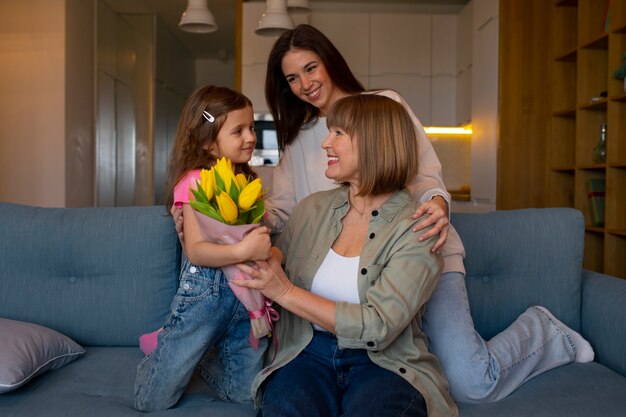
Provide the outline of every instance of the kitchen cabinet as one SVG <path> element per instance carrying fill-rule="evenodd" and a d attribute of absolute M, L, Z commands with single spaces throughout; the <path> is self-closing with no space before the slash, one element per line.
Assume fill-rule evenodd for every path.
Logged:
<path fill-rule="evenodd" d="M 370 44 L 371 58 L 369 75 L 405 75 L 410 74 L 425 77 L 431 77 L 431 15 L 387 13 L 371 13 Z"/>
<path fill-rule="evenodd" d="M 459 84 L 456 68 L 457 54 L 457 15 L 432 15 L 431 61 L 431 96 L 430 101 L 431 117 L 430 124 L 440 126 L 458 125 L 468 122 L 471 117 L 460 119 L 457 113 L 457 107 Z"/>
<path fill-rule="evenodd" d="M 367 13 L 345 13 L 323 12 L 314 12 L 309 14 L 309 23 L 324 33 L 334 44 L 344 57 L 355 75 L 364 85 L 367 89 L 369 86 L 370 62 L 370 15 Z"/>
<path fill-rule="evenodd" d="M 432 15 L 389 13 L 372 13 L 370 33 L 371 39 L 370 49 L 371 53 L 370 66 L 370 88 L 389 88 L 400 92 L 422 123 L 428 125 L 432 124 L 433 94 L 431 71 L 432 53 Z"/>
<path fill-rule="evenodd" d="M 388 88 L 400 92 L 416 115 L 424 125 L 431 125 L 431 81 L 430 77 L 422 76 L 415 74 L 390 74 L 388 75 L 374 75 L 370 76 L 370 81 L 371 87 L 375 89 L 382 88 Z"/>
<path fill-rule="evenodd" d="M 330 38 L 346 60 L 357 78 L 367 89 L 390 88 L 399 91 L 410 105 L 423 124 L 456 125 L 469 121 L 470 107 L 467 95 L 461 96 L 466 99 L 461 105 L 463 110 L 458 113 L 457 88 L 457 19 L 455 15 L 439 15 L 412 13 L 352 12 L 326 10 L 314 11 L 304 15 L 293 15 L 294 23 L 308 23 L 319 29 Z M 264 94 L 264 81 L 268 54 L 276 38 L 259 36 L 254 33 L 258 20 L 264 10 L 264 3 L 244 2 L 243 9 L 242 57 L 241 61 L 242 73 L 241 90 L 253 101 L 256 112 L 268 112 Z M 464 117 L 460 120 L 457 113 Z"/>

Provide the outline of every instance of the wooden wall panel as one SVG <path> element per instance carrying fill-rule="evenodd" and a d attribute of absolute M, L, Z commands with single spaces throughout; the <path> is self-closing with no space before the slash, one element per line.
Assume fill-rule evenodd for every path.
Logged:
<path fill-rule="evenodd" d="M 550 116 L 550 89 L 549 80 L 551 57 L 549 33 L 551 5 L 544 0 L 500 0 L 500 11 L 499 133 L 497 187 L 497 209 L 513 209 L 535 207 L 546 207 L 548 200 L 548 174 L 549 170 L 548 139 Z"/>

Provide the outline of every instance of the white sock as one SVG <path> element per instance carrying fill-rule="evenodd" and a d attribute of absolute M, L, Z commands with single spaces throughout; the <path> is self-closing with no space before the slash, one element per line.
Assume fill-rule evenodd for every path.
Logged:
<path fill-rule="evenodd" d="M 560 329 L 570 337 L 575 346 L 576 355 L 575 362 L 584 363 L 593 361 L 594 357 L 594 351 L 590 344 L 577 332 L 567 326 L 553 315 L 547 308 L 540 306 L 533 306 L 545 314 L 553 320 Z"/>

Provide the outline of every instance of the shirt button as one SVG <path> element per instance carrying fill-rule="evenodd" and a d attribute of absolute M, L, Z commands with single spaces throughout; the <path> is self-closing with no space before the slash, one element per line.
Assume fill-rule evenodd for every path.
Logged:
<path fill-rule="evenodd" d="M 360 271 L 362 275 L 366 275 L 367 274 L 367 270 L 366 268 L 362 268 L 361 271 Z"/>
<path fill-rule="evenodd" d="M 400 369 L 399 367 L 399 371 L 401 374 L 405 374 L 406 373 L 406 369 L 402 367 Z"/>
<path fill-rule="evenodd" d="M 375 237 L 375 233 L 371 233 L 369 236 L 370 239 L 373 239 Z"/>
<path fill-rule="evenodd" d="M 190 267 L 189 272 L 191 273 L 195 273 L 197 272 L 197 268 L 195 266 L 191 266 L 193 267 Z"/>
<path fill-rule="evenodd" d="M 368 347 L 373 347 L 375 346 L 374 342 L 370 341 L 368 341 L 367 344 Z"/>
<path fill-rule="evenodd" d="M 372 216 L 376 216 L 380 213 L 376 210 L 373 210 L 371 213 Z"/>
<path fill-rule="evenodd" d="M 188 283 L 184 283 L 183 285 L 183 289 L 185 290 L 189 290 L 190 289 L 190 285 Z"/>

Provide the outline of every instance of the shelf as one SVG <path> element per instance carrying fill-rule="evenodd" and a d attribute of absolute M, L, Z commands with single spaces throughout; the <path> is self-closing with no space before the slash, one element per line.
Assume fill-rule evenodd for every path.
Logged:
<path fill-rule="evenodd" d="M 578 0 L 558 0 L 555 2 L 555 6 L 558 7 L 570 7 L 577 6 L 578 2 Z"/>
<path fill-rule="evenodd" d="M 579 105 L 579 108 L 585 110 L 599 110 L 606 109 L 608 100 L 607 98 L 602 97 L 597 100 L 591 101 L 588 103 Z"/>
<path fill-rule="evenodd" d="M 606 167 L 607 166 L 603 163 L 599 164 L 580 164 L 576 167 L 579 169 L 587 171 L 604 171 Z"/>
<path fill-rule="evenodd" d="M 555 61 L 564 62 L 572 62 L 576 61 L 577 57 L 577 50 L 576 48 L 572 50 L 563 54 L 559 55 L 555 57 Z"/>
<path fill-rule="evenodd" d="M 585 44 L 580 46 L 581 49 L 608 49 L 608 42 L 609 38 L 608 33 L 604 33 L 597 38 Z"/>
<path fill-rule="evenodd" d="M 626 102 L 626 92 L 623 93 L 611 96 L 610 99 L 611 101 L 622 102 Z"/>
<path fill-rule="evenodd" d="M 576 109 L 564 109 L 562 110 L 554 111 L 552 115 L 556 117 L 571 118 L 575 118 L 576 114 Z"/>
<path fill-rule="evenodd" d="M 626 94 L 623 90 L 623 81 L 612 77 L 613 71 L 623 63 L 622 55 L 626 50 L 626 0 L 556 0 L 552 5 L 552 50 L 557 52 L 551 62 L 549 152 L 548 195 L 545 205 L 573 207 L 583 213 L 585 224 L 585 245 L 583 262 L 584 268 L 626 279 Z M 592 211 L 599 195 L 589 197 L 589 183 L 595 180 L 604 180 L 604 225 L 595 227 L 592 222 Z M 593 157 L 603 123 L 607 126 L 607 162 L 596 163 Z M 611 20 L 608 33 L 604 33 L 606 13 L 609 3 L 611 10 Z"/>
<path fill-rule="evenodd" d="M 576 167 L 573 165 L 569 166 L 554 166 L 551 168 L 553 171 L 562 172 L 575 171 Z"/>

